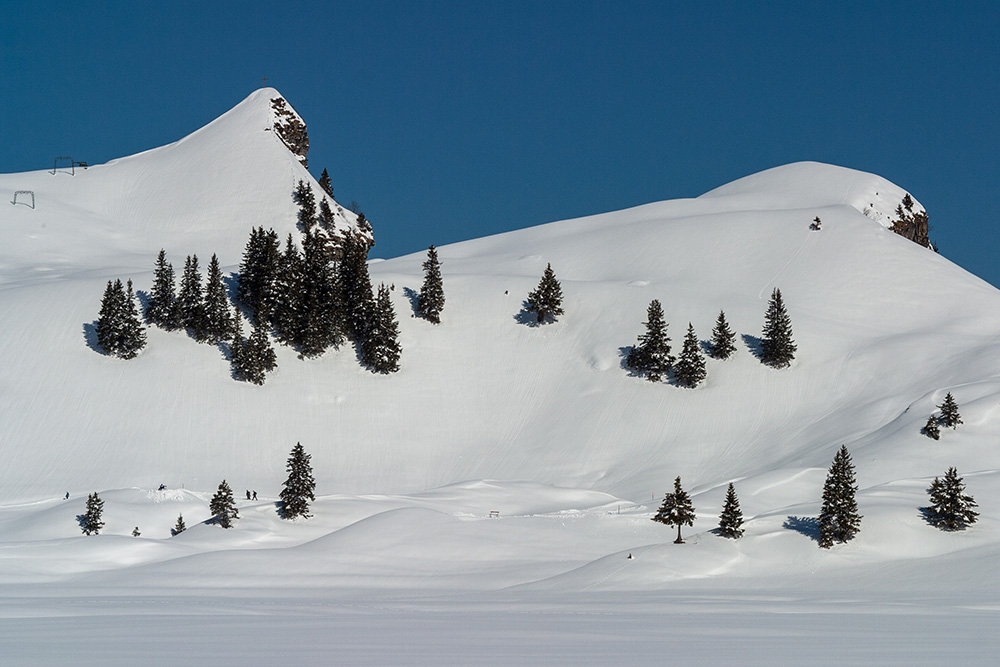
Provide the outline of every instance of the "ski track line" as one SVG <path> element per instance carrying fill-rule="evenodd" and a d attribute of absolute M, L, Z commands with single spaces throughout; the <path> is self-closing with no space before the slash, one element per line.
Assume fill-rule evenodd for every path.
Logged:
<path fill-rule="evenodd" d="M 761 300 L 763 294 L 767 287 L 775 283 L 777 279 L 799 255 L 806 244 L 810 241 L 812 234 L 808 234 L 805 238 L 800 246 L 796 249 L 785 263 L 770 280 L 763 285 L 758 294 L 758 300 Z"/>

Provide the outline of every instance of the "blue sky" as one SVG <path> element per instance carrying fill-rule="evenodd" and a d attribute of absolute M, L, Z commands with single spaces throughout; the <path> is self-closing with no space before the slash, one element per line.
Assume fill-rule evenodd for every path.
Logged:
<path fill-rule="evenodd" d="M 231 108 L 267 78 L 304 117 L 309 125 L 312 172 L 329 167 L 339 201 L 357 200 L 376 228 L 375 256 L 391 257 L 468 238 L 667 199 L 690 197 L 756 171 L 798 160 L 818 160 L 880 174 L 911 192 L 930 212 L 933 238 L 948 258 L 999 286 L 1000 148 L 1000 11 L 991 3 L 837 2 L 294 2 L 4 2 L 4 35 L 0 45 L 0 173 L 47 168 L 56 154 L 98 163 L 175 141 Z"/>

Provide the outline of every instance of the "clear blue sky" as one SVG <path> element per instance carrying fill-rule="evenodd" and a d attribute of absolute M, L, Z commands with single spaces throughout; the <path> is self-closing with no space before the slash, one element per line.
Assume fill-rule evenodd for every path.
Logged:
<path fill-rule="evenodd" d="M 877 173 L 907 189 L 929 209 L 933 238 L 945 256 L 999 286 L 1000 214 L 1000 12 L 993 3 L 853 2 L 405 2 L 3 2 L 0 66 L 0 173 L 47 168 L 56 154 L 98 163 L 175 141 L 234 106 L 267 78 L 307 120 L 311 142 L 310 165 L 315 175 L 329 166 L 338 200 L 357 200 L 376 228 L 376 256 L 389 257 L 478 236 L 665 199 L 693 196 L 750 173 L 797 160 L 817 160 Z"/>

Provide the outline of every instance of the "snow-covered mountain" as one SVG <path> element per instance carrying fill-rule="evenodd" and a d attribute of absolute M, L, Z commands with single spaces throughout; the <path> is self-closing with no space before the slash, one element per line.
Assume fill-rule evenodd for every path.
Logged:
<path fill-rule="evenodd" d="M 318 186 L 273 130 L 275 90 L 264 88 L 212 123 L 171 145 L 89 168 L 0 175 L 1 204 L 17 190 L 33 190 L 36 206 L 0 204 L 0 400 L 0 537 L 17 565 L 6 582 L 64 580 L 67 561 L 83 572 L 148 563 L 131 574 L 140 591 L 185 581 L 194 557 L 199 580 L 238 584 L 457 590 L 592 591 L 650 590 L 708 576 L 746 587 L 855 566 L 882 592 L 894 582 L 871 574 L 891 563 L 905 573 L 939 575 L 953 564 L 974 570 L 1000 553 L 1000 477 L 995 449 L 1000 433 L 1000 292 L 951 262 L 887 229 L 905 190 L 875 175 L 823 164 L 796 163 L 749 176 L 693 199 L 662 202 L 439 247 L 447 302 L 439 326 L 411 316 L 424 254 L 370 263 L 373 281 L 389 284 L 401 327 L 401 371 L 385 377 L 363 369 L 350 346 L 308 361 L 279 346 L 277 369 L 262 387 L 234 381 L 220 349 L 151 327 L 141 356 L 126 362 L 96 352 L 92 329 L 106 280 L 131 278 L 138 290 L 149 290 L 156 253 L 163 247 L 176 269 L 187 255 L 217 256 L 234 273 L 252 227 L 296 233 L 293 188 L 300 178 Z M 707 382 L 691 390 L 629 376 L 622 357 L 641 332 L 650 300 L 661 300 L 676 351 L 689 323 L 706 340 L 721 309 L 739 336 L 737 354 L 728 361 L 707 360 Z M 206 500 L 222 478 L 273 501 L 284 478 L 285 458 L 297 441 L 312 455 L 319 499 L 315 519 L 300 525 L 279 521 L 270 502 L 248 505 L 235 531 L 200 525 L 173 540 L 164 539 L 180 510 L 192 525 L 207 517 Z M 857 465 L 863 532 L 832 561 L 793 519 L 816 515 L 827 466 L 844 443 Z M 983 509 L 975 530 L 954 537 L 927 527 L 918 513 L 928 481 L 956 465 Z M 799 351 L 790 369 L 774 370 L 753 355 L 773 288 L 783 291 Z M 680 555 L 671 548 L 672 532 L 647 520 L 678 474 L 692 495 L 700 517 L 689 533 L 702 538 Z M 125 536 L 142 523 L 145 537 L 103 549 L 79 534 L 70 502 L 96 489 L 107 497 L 107 533 Z M 565 314 L 555 324 L 528 327 L 517 314 L 549 262 L 563 285 Z M 728 482 L 735 480 L 748 526 L 738 544 L 710 536 Z M 919 431 L 949 390 L 957 399 L 965 424 L 934 442 Z M 288 547 L 302 578 L 293 582 L 271 574 L 276 547 Z M 336 208 L 342 233 L 360 233 L 353 213 Z M 523 517 L 521 522 L 476 523 L 492 510 Z M 644 556 L 628 571 L 620 566 L 629 552 Z M 981 590 L 997 592 L 997 576 L 990 571 Z M 34 566 L 41 544 L 58 548 Z M 112 585 L 96 574 L 86 586 Z M 834 575 L 811 585 L 834 588 Z M 467 553 L 456 565 L 444 554 Z"/>

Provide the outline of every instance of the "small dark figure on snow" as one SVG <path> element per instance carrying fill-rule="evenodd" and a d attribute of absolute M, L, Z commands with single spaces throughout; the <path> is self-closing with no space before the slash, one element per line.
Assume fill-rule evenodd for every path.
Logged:
<path fill-rule="evenodd" d="M 137 526 L 136 526 L 132 532 L 132 536 L 134 537 L 138 537 L 140 536 L 140 532 Z"/>
<path fill-rule="evenodd" d="M 251 494 L 250 490 L 246 490 L 246 498 L 247 500 L 251 500 Z"/>
<path fill-rule="evenodd" d="M 257 493 L 255 489 L 252 493 L 252 500 L 256 501 L 257 499 Z"/>
<path fill-rule="evenodd" d="M 70 496 L 69 492 L 66 492 L 64 499 L 64 500 L 68 500 Z"/>

